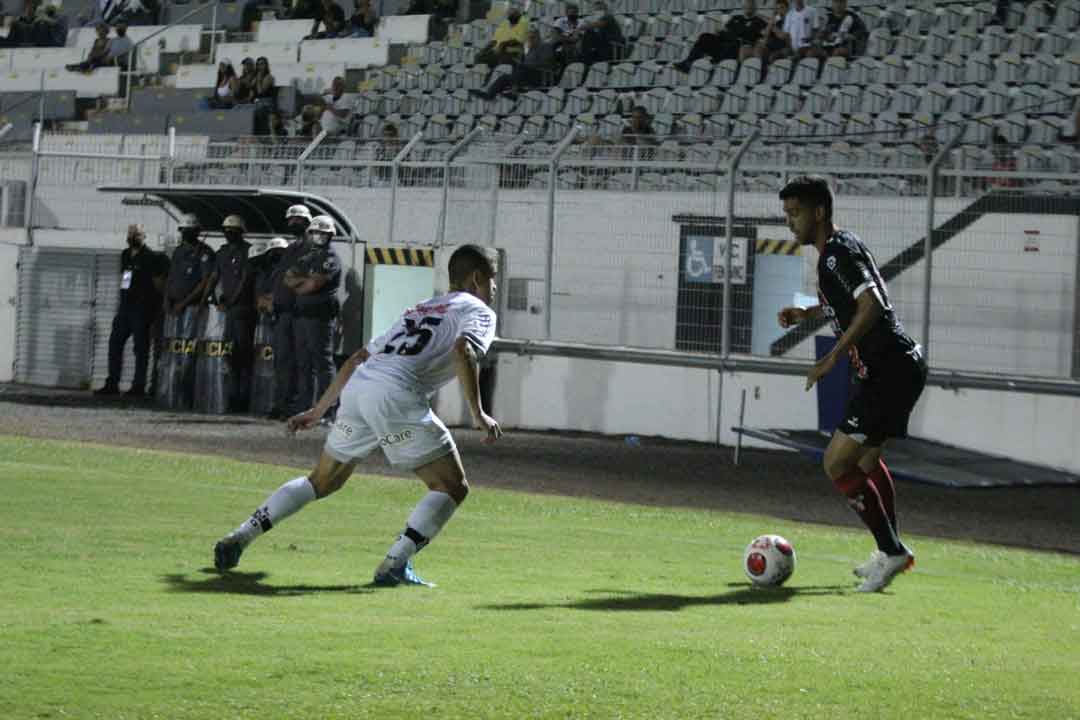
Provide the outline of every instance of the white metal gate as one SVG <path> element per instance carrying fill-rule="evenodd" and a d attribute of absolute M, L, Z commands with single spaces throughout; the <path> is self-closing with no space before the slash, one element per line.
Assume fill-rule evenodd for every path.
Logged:
<path fill-rule="evenodd" d="M 114 250 L 34 247 L 23 247 L 19 254 L 15 376 L 16 382 L 57 387 L 86 388 L 103 384 L 107 376 L 108 341 L 119 298 L 120 252 Z M 124 369 L 125 381 L 133 374 L 134 357 L 129 343 L 125 353 Z"/>

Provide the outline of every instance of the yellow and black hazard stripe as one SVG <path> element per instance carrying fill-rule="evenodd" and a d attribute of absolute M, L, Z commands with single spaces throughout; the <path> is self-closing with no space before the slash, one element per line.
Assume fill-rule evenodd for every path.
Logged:
<path fill-rule="evenodd" d="M 414 248 L 376 248 L 368 247 L 366 253 L 366 260 L 368 264 L 382 264 L 412 266 L 433 267 L 433 253 L 432 249 Z"/>
<path fill-rule="evenodd" d="M 755 242 L 755 251 L 757 254 L 784 255 L 800 255 L 800 246 L 798 241 L 792 240 L 758 239 Z"/>

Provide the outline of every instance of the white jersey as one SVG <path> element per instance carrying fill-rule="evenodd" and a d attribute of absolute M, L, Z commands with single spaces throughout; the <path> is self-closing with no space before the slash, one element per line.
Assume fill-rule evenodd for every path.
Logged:
<path fill-rule="evenodd" d="M 480 356 L 486 354 L 495 336 L 496 315 L 481 299 L 467 292 L 453 291 L 425 301 L 405 311 L 399 320 L 384 334 L 370 341 L 366 349 L 372 356 L 357 368 L 354 378 L 386 382 L 430 396 L 441 387 L 456 377 L 456 367 L 453 349 L 458 337 L 465 337 Z"/>

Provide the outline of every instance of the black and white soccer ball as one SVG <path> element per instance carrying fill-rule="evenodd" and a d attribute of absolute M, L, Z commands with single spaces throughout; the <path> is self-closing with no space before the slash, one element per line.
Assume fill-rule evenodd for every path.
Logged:
<path fill-rule="evenodd" d="M 763 535 L 754 539 L 747 547 L 744 553 L 743 563 L 744 571 L 753 584 L 757 586 L 768 587 L 780 586 L 793 574 L 796 563 L 796 555 L 792 544 L 779 535 Z"/>

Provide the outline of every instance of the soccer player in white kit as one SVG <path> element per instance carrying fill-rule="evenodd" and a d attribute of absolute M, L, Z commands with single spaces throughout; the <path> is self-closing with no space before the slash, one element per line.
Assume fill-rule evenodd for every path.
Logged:
<path fill-rule="evenodd" d="M 326 497 L 343 486 L 358 462 L 380 446 L 391 464 L 413 470 L 430 489 L 408 517 L 406 526 L 374 573 L 376 585 L 427 584 L 413 571 L 411 558 L 436 536 L 468 494 L 468 485 L 456 445 L 446 427 L 430 407 L 430 396 L 456 377 L 462 386 L 475 425 L 487 432 L 486 443 L 501 437 L 500 425 L 481 406 L 477 362 L 494 340 L 496 316 L 489 306 L 495 291 L 495 265 L 492 252 L 470 244 L 456 249 L 449 261 L 450 290 L 407 310 L 387 332 L 373 340 L 346 361 L 329 387 L 313 408 L 287 420 L 291 432 L 313 428 L 341 395 L 336 419 L 314 472 L 285 483 L 239 527 L 214 546 L 215 566 L 222 571 L 236 566 L 244 549 L 254 540 L 315 499 Z"/>

